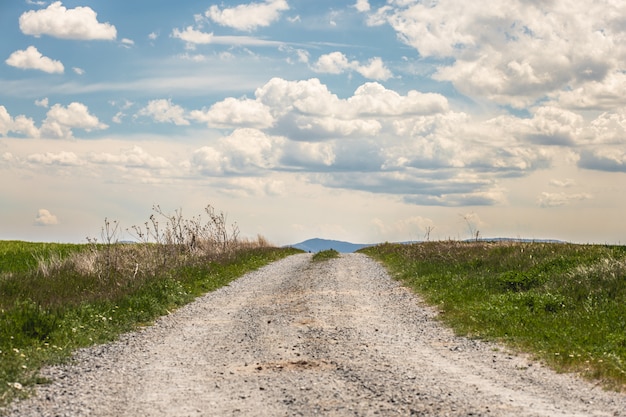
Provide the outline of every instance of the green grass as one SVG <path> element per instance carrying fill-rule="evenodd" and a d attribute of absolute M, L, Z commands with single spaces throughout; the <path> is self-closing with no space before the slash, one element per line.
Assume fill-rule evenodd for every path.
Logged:
<path fill-rule="evenodd" d="M 383 262 L 394 276 L 441 310 L 441 319 L 462 335 L 503 342 L 516 349 L 529 352 L 558 371 L 577 372 L 612 389 L 626 390 L 626 246 L 584 245 L 549 243 L 427 242 L 412 245 L 386 244 L 361 250 L 366 254 Z"/>
<path fill-rule="evenodd" d="M 337 258 L 340 256 L 339 252 L 333 249 L 327 249 L 329 250 L 325 250 L 315 253 L 311 259 L 315 262 L 323 261 L 331 259 Z"/>
<path fill-rule="evenodd" d="M 83 250 L 87 245 L 51 243 L 36 243 L 20 241 L 2 241 L 0 244 L 0 277 L 5 273 L 25 272 L 37 268 L 39 259 L 48 259 L 53 256 L 58 256 L 65 257 L 74 252 Z"/>
<path fill-rule="evenodd" d="M 170 256 L 171 247 L 152 244 L 120 245 L 57 245 L 20 242 L 0 242 L 0 397 L 0 407 L 17 397 L 28 395 L 31 387 L 40 382 L 38 371 L 43 365 L 57 363 L 68 358 L 72 351 L 80 347 L 113 340 L 120 334 L 144 325 L 203 294 L 225 285 L 245 273 L 296 252 L 296 250 L 246 245 L 222 255 L 193 257 L 184 251 Z"/>

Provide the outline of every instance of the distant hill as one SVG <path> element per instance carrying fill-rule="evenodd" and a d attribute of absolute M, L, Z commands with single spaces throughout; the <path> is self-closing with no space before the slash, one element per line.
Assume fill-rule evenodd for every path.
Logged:
<path fill-rule="evenodd" d="M 332 249 L 342 253 L 349 253 L 354 252 L 362 248 L 375 245 L 373 244 L 358 244 L 342 241 L 314 238 L 295 244 L 289 246 L 309 252 L 315 253 L 320 251 Z"/>

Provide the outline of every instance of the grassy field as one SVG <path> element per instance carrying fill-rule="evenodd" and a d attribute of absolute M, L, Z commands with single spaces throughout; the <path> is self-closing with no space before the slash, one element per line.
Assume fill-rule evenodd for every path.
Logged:
<path fill-rule="evenodd" d="M 553 243 L 475 242 L 451 242 L 428 242 L 410 245 L 387 244 L 363 249 L 363 252 L 383 262 L 397 279 L 423 296 L 427 302 L 438 307 L 441 312 L 440 318 L 459 334 L 503 342 L 516 349 L 532 353 L 540 360 L 559 371 L 576 372 L 616 390 L 626 390 L 626 246 L 582 245 Z"/>
<path fill-rule="evenodd" d="M 31 387 L 40 382 L 37 375 L 41 366 L 65 360 L 77 348 L 113 340 L 120 334 L 144 325 L 203 294 L 227 284 L 247 272 L 299 251 L 294 249 L 280 249 L 272 247 L 260 236 L 256 242 L 238 239 L 238 230 L 227 231 L 222 213 L 216 214 L 209 206 L 207 223 L 200 223 L 199 216 L 187 221 L 177 213 L 159 220 L 153 215 L 143 229 L 135 228 L 141 243 L 131 244 L 117 243 L 117 223 L 105 222 L 101 244 L 94 239 L 89 244 L 77 245 L 0 241 L 0 408 L 17 397 L 28 395 Z"/>

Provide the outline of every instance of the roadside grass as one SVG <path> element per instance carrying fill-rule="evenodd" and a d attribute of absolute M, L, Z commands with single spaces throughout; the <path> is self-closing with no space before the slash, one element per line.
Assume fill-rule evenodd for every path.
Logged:
<path fill-rule="evenodd" d="M 91 242 L 83 245 L 61 245 L 9 241 L 0 243 L 0 410 L 15 398 L 28 396 L 36 384 L 44 382 L 37 376 L 40 367 L 67 360 L 75 349 L 114 340 L 122 333 L 150 324 L 158 317 L 167 314 L 201 295 L 225 285 L 247 272 L 299 251 L 295 249 L 281 249 L 273 247 L 260 237 L 255 241 L 240 240 L 236 234 L 227 232 L 222 221 L 218 226 L 210 219 L 211 233 L 203 235 L 196 229 L 176 242 L 172 240 L 173 226 L 168 219 L 157 235 L 151 237 L 159 243 L 149 242 L 145 235 L 142 243 L 131 244 L 115 243 L 115 227 L 105 220 L 104 243 Z"/>
<path fill-rule="evenodd" d="M 333 249 L 330 249 L 326 250 L 320 251 L 314 254 L 312 258 L 312 261 L 317 262 L 337 258 L 340 256 L 339 252 Z"/>
<path fill-rule="evenodd" d="M 423 296 L 428 303 L 439 307 L 441 319 L 461 335 L 503 342 L 515 349 L 531 353 L 537 358 L 560 372 L 574 372 L 601 383 L 606 388 L 621 391 L 626 390 L 626 246 L 582 245 L 560 243 L 482 242 L 448 242 L 427 242 L 409 245 L 387 244 L 366 248 L 360 251 L 385 264 L 393 276 Z"/>

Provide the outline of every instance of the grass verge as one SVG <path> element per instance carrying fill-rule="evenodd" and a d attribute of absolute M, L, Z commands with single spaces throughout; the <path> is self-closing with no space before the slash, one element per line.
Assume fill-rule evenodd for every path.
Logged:
<path fill-rule="evenodd" d="M 228 233 L 224 215 L 207 207 L 208 221 L 204 224 L 198 215 L 188 221 L 179 212 L 167 217 L 157 205 L 155 211 L 143 228 L 133 228 L 140 242 L 133 244 L 117 243 L 119 224 L 105 220 L 101 243 L 91 238 L 89 244 L 73 245 L 0 241 L 0 410 L 15 398 L 27 396 L 34 385 L 42 382 L 37 373 L 42 366 L 66 360 L 75 349 L 116 339 L 120 334 L 151 323 L 157 318 L 193 300 L 198 296 L 227 284 L 245 273 L 301 250 L 272 248 L 261 236 L 255 241 L 240 240 L 236 226 Z"/>
<path fill-rule="evenodd" d="M 587 378 L 599 381 L 608 388 L 620 391 L 626 390 L 626 247 L 620 246 L 560 244 L 560 243 L 450 242 L 428 242 L 409 245 L 387 244 L 366 248 L 361 251 L 385 264 L 393 276 L 423 296 L 427 302 L 440 308 L 440 318 L 459 334 L 503 342 L 516 349 L 529 352 L 558 371 L 579 373 Z"/>
<path fill-rule="evenodd" d="M 312 258 L 312 261 L 317 262 L 337 258 L 340 256 L 339 252 L 333 249 L 327 249 L 329 250 L 325 250 L 315 253 Z"/>
<path fill-rule="evenodd" d="M 7 404 L 15 398 L 28 395 L 30 388 L 41 381 L 38 377 L 38 370 L 44 365 L 57 363 L 69 357 L 72 351 L 81 347 L 112 341 L 120 334 L 151 323 L 155 319 L 193 300 L 198 296 L 227 284 L 247 272 L 294 253 L 295 250 L 268 248 L 255 248 L 239 251 L 231 257 L 200 264 L 175 267 L 161 274 L 147 278 L 122 279 L 117 276 L 113 285 L 105 280 L 95 280 L 91 277 L 67 273 L 53 277 L 44 277 L 35 273 L 14 274 L 0 279 L 0 407 Z"/>

